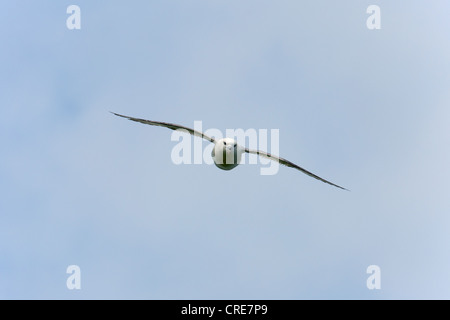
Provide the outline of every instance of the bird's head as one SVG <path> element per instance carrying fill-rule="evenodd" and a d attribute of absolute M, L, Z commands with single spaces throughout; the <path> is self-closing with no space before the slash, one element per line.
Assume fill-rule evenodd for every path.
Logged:
<path fill-rule="evenodd" d="M 226 138 L 219 140 L 217 143 L 225 152 L 230 153 L 237 150 L 237 146 L 238 146 L 237 142 L 233 139 L 229 138 Z"/>

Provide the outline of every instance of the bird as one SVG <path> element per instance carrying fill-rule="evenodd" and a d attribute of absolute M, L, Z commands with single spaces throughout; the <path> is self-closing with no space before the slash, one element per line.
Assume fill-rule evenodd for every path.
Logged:
<path fill-rule="evenodd" d="M 299 166 L 288 160 L 261 150 L 255 150 L 244 147 L 237 143 L 237 141 L 231 138 L 216 139 L 201 132 L 188 127 L 176 124 L 142 119 L 111 112 L 114 115 L 133 121 L 149 125 L 164 127 L 174 130 L 184 129 L 190 134 L 204 139 L 214 144 L 211 155 L 216 166 L 223 170 L 231 170 L 238 166 L 241 160 L 242 154 L 246 153 L 253 154 L 278 162 L 282 165 L 296 169 L 309 176 L 325 183 L 343 190 L 349 191 L 348 189 L 331 182 Z"/>

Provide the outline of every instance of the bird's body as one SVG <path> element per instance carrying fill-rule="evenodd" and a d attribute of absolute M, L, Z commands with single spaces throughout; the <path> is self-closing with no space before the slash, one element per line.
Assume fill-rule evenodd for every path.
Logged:
<path fill-rule="evenodd" d="M 237 144 L 236 140 L 229 138 L 225 138 L 223 139 L 217 140 L 211 154 L 214 162 L 217 167 L 223 170 L 230 170 L 238 166 L 241 160 L 242 154 L 246 151 L 243 147 Z"/>
<path fill-rule="evenodd" d="M 228 138 L 217 140 L 214 138 L 206 135 L 202 132 L 183 126 L 170 123 L 148 120 L 121 115 L 122 114 L 113 113 L 114 115 L 128 119 L 137 122 L 150 125 L 166 127 L 173 130 L 184 130 L 193 135 L 202 138 L 215 144 L 211 154 L 214 162 L 217 167 L 223 170 L 231 170 L 238 166 L 241 160 L 242 154 L 245 153 L 256 154 L 274 161 L 276 161 L 283 165 L 294 168 L 318 180 L 344 190 L 348 190 L 340 186 L 326 180 L 289 161 L 285 159 L 260 150 L 252 150 L 239 145 L 234 139 Z"/>

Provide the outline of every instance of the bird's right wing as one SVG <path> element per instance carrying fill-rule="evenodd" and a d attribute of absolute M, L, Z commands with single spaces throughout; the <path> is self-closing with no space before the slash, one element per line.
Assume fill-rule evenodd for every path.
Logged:
<path fill-rule="evenodd" d="M 245 147 L 245 152 L 252 154 L 256 154 L 263 157 L 267 158 L 271 160 L 276 161 L 283 165 L 294 168 L 316 179 L 341 189 L 349 191 L 349 190 L 333 183 L 322 178 L 293 163 L 285 159 L 271 154 L 266 152 L 257 150 L 253 150 L 246 148 Z"/>
<path fill-rule="evenodd" d="M 163 122 L 154 121 L 137 118 L 127 116 L 111 112 L 112 113 L 117 116 L 125 118 L 133 121 L 155 126 L 159 126 L 168 128 L 174 130 L 183 129 L 185 130 L 192 135 L 195 136 L 205 139 L 213 143 L 217 142 L 214 138 L 210 137 L 199 131 L 183 126 L 175 124 Z"/>

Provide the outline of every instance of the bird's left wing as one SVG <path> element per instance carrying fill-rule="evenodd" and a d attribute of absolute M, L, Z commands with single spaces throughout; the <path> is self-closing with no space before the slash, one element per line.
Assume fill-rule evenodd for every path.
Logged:
<path fill-rule="evenodd" d="M 297 165 L 283 158 L 273 155 L 269 153 L 257 150 L 253 150 L 246 148 L 245 147 L 245 152 L 252 154 L 256 154 L 274 161 L 276 161 L 283 165 L 294 168 L 314 178 L 323 182 L 344 190 L 349 190 L 324 179 L 316 175 Z"/>
<path fill-rule="evenodd" d="M 215 143 L 215 139 L 206 135 L 203 133 L 199 131 L 180 125 L 170 123 L 155 121 L 148 120 L 137 118 L 127 116 L 111 112 L 112 113 L 117 116 L 125 118 L 133 121 L 155 126 L 159 126 L 168 128 L 173 130 L 182 129 L 186 130 L 187 131 L 192 135 L 205 139 L 211 142 Z"/>

